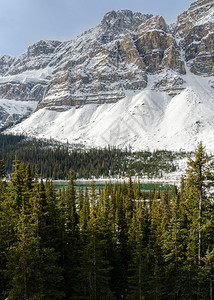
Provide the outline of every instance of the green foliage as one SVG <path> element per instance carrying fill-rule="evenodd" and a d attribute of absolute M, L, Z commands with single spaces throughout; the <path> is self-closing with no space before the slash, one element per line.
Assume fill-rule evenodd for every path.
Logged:
<path fill-rule="evenodd" d="M 78 178 L 91 178 L 104 176 L 107 177 L 137 175 L 146 175 L 148 178 L 157 177 L 161 178 L 162 174 L 172 172 L 176 170 L 173 160 L 180 157 L 185 157 L 187 153 L 177 153 L 169 151 L 155 151 L 152 153 L 147 151 L 141 152 L 131 152 L 127 150 L 122 151 L 122 150 L 116 148 L 92 149 L 87 150 L 83 149 L 76 149 L 70 150 L 68 144 L 63 145 L 52 141 L 48 141 L 32 139 L 27 139 L 23 136 L 3 135 L 0 134 L 0 153 L 5 162 L 7 174 L 11 173 L 11 166 L 14 159 L 15 155 L 26 164 L 30 163 L 33 175 L 37 171 L 43 178 L 62 179 L 69 179 L 69 173 L 72 168 L 74 170 Z M 1 162 L 0 164 L 0 176 L 1 174 Z"/>
<path fill-rule="evenodd" d="M 4 253 L 3 259 L 5 260 L 5 268 L 2 273 L 5 283 L 4 290 L 0 292 L 6 295 L 8 299 L 61 299 L 64 293 L 60 288 L 60 283 L 62 280 L 62 271 L 58 263 L 58 254 L 53 245 L 53 233 L 54 223 L 51 223 L 51 212 L 44 184 L 36 181 L 33 188 L 33 179 L 32 181 L 30 166 L 25 167 L 23 162 L 19 163 L 16 158 L 14 165 L 14 170 L 10 182 L 6 188 L 7 192 L 2 200 L 1 207 L 1 216 L 0 223 L 4 231 L 5 235 L 1 236 L 1 245 L 3 240 L 8 241 L 3 246 L 1 254 Z"/>
<path fill-rule="evenodd" d="M 75 173 L 71 169 L 68 187 L 56 192 L 51 181 L 39 179 L 37 175 L 33 181 L 31 167 L 15 159 L 11 178 L 7 183 L 0 178 L 0 299 L 26 299 L 70 299 L 111 300 L 116 299 L 175 300 L 213 299 L 214 265 L 214 207 L 211 187 L 214 181 L 212 176 L 213 168 L 211 161 L 200 144 L 193 158 L 189 160 L 187 171 L 181 182 L 180 190 L 175 186 L 171 189 L 150 191 L 146 193 L 139 188 L 139 183 L 132 182 L 131 175 L 127 183 L 105 184 L 104 189 L 97 189 L 95 182 L 91 183 L 90 189 L 75 189 Z"/>

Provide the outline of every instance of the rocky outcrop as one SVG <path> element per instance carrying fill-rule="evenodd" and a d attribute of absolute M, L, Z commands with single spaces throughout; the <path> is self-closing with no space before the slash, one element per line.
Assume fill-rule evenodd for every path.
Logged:
<path fill-rule="evenodd" d="M 56 55 L 50 66 L 54 66 L 54 76 L 46 91 L 44 98 L 38 105 L 38 109 L 47 106 L 53 109 L 60 110 L 67 109 L 73 105 L 78 106 L 93 103 L 101 104 L 104 103 L 113 103 L 125 97 L 124 90 L 140 90 L 146 87 L 147 83 L 147 76 L 144 67 L 143 61 L 139 54 L 133 39 L 132 32 L 133 30 L 153 15 L 144 15 L 140 13 L 134 13 L 130 11 L 113 11 L 106 14 L 100 24 L 96 27 L 86 32 L 73 41 L 64 43 L 59 46 L 58 51 L 60 55 Z"/>
<path fill-rule="evenodd" d="M 180 38 L 184 38 L 190 31 L 193 27 L 198 25 L 207 23 L 208 22 L 213 22 L 212 17 L 213 19 L 214 8 L 214 4 L 212 0 L 199 0 L 197 1 L 196 1 L 191 4 L 189 9 L 178 16 L 176 26 L 174 32 L 176 36 Z"/>
<path fill-rule="evenodd" d="M 201 25 L 194 26 L 186 36 L 182 42 L 182 46 L 185 52 L 186 61 L 191 70 L 194 74 L 206 76 L 212 76 L 214 73 L 214 23 L 208 23 Z"/>
<path fill-rule="evenodd" d="M 13 62 L 9 69 L 6 73 L 3 74 L 6 76 L 11 75 L 15 75 L 20 74 L 24 72 L 29 71 L 41 70 L 48 66 L 54 56 L 57 47 L 62 43 L 58 41 L 38 41 L 40 42 L 34 44 L 28 48 L 27 52 L 23 54 Z"/>
<path fill-rule="evenodd" d="M 172 97 L 173 97 L 181 93 L 185 86 L 185 81 L 181 76 L 173 74 L 168 74 L 167 71 L 165 75 L 161 74 L 161 75 L 156 77 L 151 87 L 152 90 L 159 91 L 163 91 L 165 92 Z"/>
<path fill-rule="evenodd" d="M 15 82 L 11 81 L 11 82 L 0 83 L 0 92 L 1 98 L 10 100 L 33 101 L 39 102 L 43 98 L 47 83 L 45 82 L 39 82 L 35 83 L 33 82 L 25 83 Z"/>
<path fill-rule="evenodd" d="M 26 53 L 25 53 L 18 58 L 8 57 L 10 56 L 4 56 L 0 57 L 0 70 L 2 77 L 0 77 L 0 99 L 16 100 L 21 101 L 34 101 L 39 102 L 43 99 L 46 88 L 48 84 L 51 79 L 52 73 L 52 69 L 47 66 L 52 59 L 56 48 L 62 43 L 57 41 L 41 41 L 29 47 Z"/>
<path fill-rule="evenodd" d="M 162 17 L 158 16 L 153 17 L 149 15 L 135 14 L 129 11 L 113 11 L 105 15 L 100 25 L 88 31 L 74 41 L 70 42 L 65 45 L 60 45 L 59 57 L 55 56 L 55 69 L 52 73 L 56 75 L 47 89 L 43 100 L 39 103 L 38 108 L 46 107 L 58 110 L 67 109 L 73 105 L 78 106 L 93 103 L 99 104 L 116 102 L 125 96 L 125 90 L 143 90 L 147 85 L 149 74 L 155 74 L 167 70 L 173 70 L 179 74 L 185 74 L 185 70 L 184 63 L 181 58 L 180 49 L 169 28 Z M 175 94 L 179 89 L 171 83 L 171 92 L 169 88 L 165 89 L 169 94 Z M 67 61 L 64 57 L 68 57 Z"/>
<path fill-rule="evenodd" d="M 200 0 L 191 4 L 190 8 L 178 17 L 177 22 L 174 33 L 177 38 L 181 39 L 180 44 L 181 48 L 184 50 L 186 63 L 190 68 L 191 72 L 197 75 L 208 76 L 212 76 L 214 73 L 214 4 L 213 0 Z"/>
<path fill-rule="evenodd" d="M 181 58 L 180 50 L 175 40 L 163 18 L 164 17 L 156 16 L 151 18 L 146 22 L 139 27 L 135 36 L 135 43 L 140 55 L 142 58 L 146 68 L 147 72 L 153 74 L 162 70 L 169 69 L 173 70 L 181 74 L 185 74 L 185 70 L 184 63 Z"/>
<path fill-rule="evenodd" d="M 68 71 L 66 71 L 59 74 L 54 78 L 47 88 L 45 95 L 45 98 L 39 104 L 37 108 L 37 110 L 41 108 L 46 107 L 53 110 L 62 111 L 66 110 L 71 106 L 71 102 L 69 88 L 69 82 Z"/>
<path fill-rule="evenodd" d="M 10 67 L 13 63 L 15 61 L 15 57 L 14 57 L 7 55 L 1 55 L 0 58 L 0 75 L 4 75 L 10 68 Z"/>
<path fill-rule="evenodd" d="M 100 36 L 99 40 L 102 44 L 106 44 L 116 39 L 114 37 L 118 37 L 127 33 L 127 32 L 131 32 L 135 30 L 139 25 L 143 23 L 147 20 L 153 16 L 150 14 L 133 13 L 132 11 L 128 10 L 120 10 L 118 11 L 111 11 L 106 14 L 101 22 L 100 26 L 102 29 L 102 33 Z"/>

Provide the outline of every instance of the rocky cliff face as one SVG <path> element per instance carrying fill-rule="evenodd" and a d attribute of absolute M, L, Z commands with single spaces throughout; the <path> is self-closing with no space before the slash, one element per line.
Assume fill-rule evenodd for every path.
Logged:
<path fill-rule="evenodd" d="M 175 71 L 179 74 L 185 74 L 185 70 L 184 63 L 181 58 L 181 53 L 176 41 L 173 36 L 168 26 L 165 22 L 163 18 L 164 17 L 156 16 L 151 18 L 137 29 L 135 37 L 136 41 L 135 42 L 140 55 L 142 58 L 146 69 L 148 73 L 154 74 L 160 71 L 170 69 Z"/>
<path fill-rule="evenodd" d="M 15 57 L 14 57 L 7 55 L 0 55 L 0 75 L 2 75 L 6 74 L 8 70 L 9 70 L 11 65 L 12 65 L 15 60 Z"/>
<path fill-rule="evenodd" d="M 190 69 L 194 74 L 205 76 L 213 76 L 214 72 L 214 4 L 213 0 L 200 0 L 191 4 L 190 8 L 179 16 L 178 15 L 177 24 L 174 32 L 176 37 L 181 39 L 180 45 L 184 52 L 186 62 Z"/>
<path fill-rule="evenodd" d="M 78 106 L 93 103 L 110 103 L 115 102 L 125 97 L 124 90 L 139 90 L 145 88 L 147 84 L 147 76 L 143 66 L 143 62 L 139 55 L 132 37 L 133 30 L 150 18 L 152 15 L 145 15 L 138 13 L 133 13 L 130 11 L 113 11 L 106 14 L 100 24 L 79 36 L 76 40 L 64 43 L 60 45 L 55 56 L 50 65 L 54 67 L 54 74 L 53 79 L 47 89 L 44 98 L 39 104 L 38 109 L 46 106 L 51 109 L 58 110 L 67 109 L 73 105 Z"/>
<path fill-rule="evenodd" d="M 52 110 L 65 111 L 74 106 L 79 107 L 83 105 L 94 103 L 98 104 L 109 103 L 114 103 L 125 97 L 127 91 L 140 91 L 146 88 L 158 91 L 163 91 L 172 97 L 180 93 L 186 86 L 185 75 L 188 67 L 193 74 L 204 76 L 213 76 L 214 70 L 214 25 L 213 21 L 214 11 L 214 4 L 212 0 L 200 0 L 193 3 L 188 10 L 179 16 L 175 26 L 168 26 L 163 17 L 134 13 L 128 10 L 112 11 L 106 14 L 100 24 L 84 33 L 73 40 L 65 42 L 51 41 L 41 41 L 29 47 L 26 53 L 17 58 L 6 56 L 0 56 L 0 99 L 23 101 L 34 101 L 38 102 L 37 110 L 45 107 Z M 211 77 L 210 81 L 212 86 L 213 82 Z"/>

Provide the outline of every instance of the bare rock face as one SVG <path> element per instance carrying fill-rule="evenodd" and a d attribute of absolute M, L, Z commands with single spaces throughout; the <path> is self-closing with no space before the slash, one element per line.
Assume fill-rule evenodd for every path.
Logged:
<path fill-rule="evenodd" d="M 47 88 L 46 92 L 45 97 L 39 104 L 37 108 L 37 110 L 41 108 L 46 107 L 53 110 L 62 111 L 67 110 L 71 105 L 70 95 L 69 88 L 68 71 L 66 71 L 59 74 L 53 79 Z"/>
<path fill-rule="evenodd" d="M 9 69 L 11 65 L 12 65 L 15 60 L 15 57 L 14 57 L 7 55 L 1 55 L 0 58 L 0 76 L 5 74 Z"/>
<path fill-rule="evenodd" d="M 155 79 L 151 88 L 156 91 L 163 91 L 167 93 L 169 95 L 173 97 L 181 93 L 185 86 L 185 82 L 182 76 L 176 75 L 171 75 L 166 73 L 165 75 L 160 76 Z"/>
<path fill-rule="evenodd" d="M 175 33 L 177 37 L 183 38 L 188 34 L 193 27 L 202 24 L 204 24 L 211 21 L 213 17 L 214 9 L 214 4 L 212 0 L 199 0 L 194 2 L 193 2 L 188 10 L 179 15 L 177 19 L 177 23 L 175 29 Z"/>
<path fill-rule="evenodd" d="M 46 88 L 47 83 L 45 82 L 34 83 L 34 82 L 25 83 L 15 82 L 11 81 L 11 82 L 0 83 L 0 90 L 1 98 L 11 100 L 35 101 L 40 101 L 43 97 L 44 93 L 44 89 Z"/>
<path fill-rule="evenodd" d="M 38 102 L 42 100 L 47 86 L 50 80 L 52 71 L 47 67 L 53 56 L 56 48 L 62 42 L 52 41 L 41 41 L 29 47 L 26 53 L 22 54 L 19 58 L 15 58 L 6 56 L 1 57 L 0 60 L 1 73 L 2 77 L 0 77 L 0 98 L 12 100 L 27 101 L 34 101 Z"/>
<path fill-rule="evenodd" d="M 51 77 L 52 71 L 48 66 L 49 63 L 53 57 L 55 50 L 62 43 L 57 41 L 41 41 L 29 47 L 26 53 L 22 54 L 19 58 L 15 58 L 5 55 L 0 57 L 0 99 L 14 100 L 19 101 L 34 101 L 37 103 L 42 101 L 46 89 L 49 83 Z M 26 114 L 32 113 L 32 108 L 20 110 L 20 113 L 11 115 L 2 107 L 0 108 L 1 114 L 0 124 L 5 126 L 8 124 L 16 122 Z M 11 107 L 11 102 L 8 102 L 8 107 Z"/>
<path fill-rule="evenodd" d="M 192 72 L 197 75 L 208 76 L 212 76 L 214 73 L 214 4 L 213 0 L 200 0 L 191 4 L 189 10 L 180 15 L 177 20 L 177 25 L 175 28 L 175 35 L 181 39 L 180 45 L 184 51 L 185 55 L 185 59 Z"/>
<path fill-rule="evenodd" d="M 118 11 L 112 11 L 106 14 L 103 19 L 101 23 L 102 31 L 100 38 L 101 43 L 104 44 L 108 43 L 114 40 L 115 40 L 116 35 L 118 37 L 129 32 L 130 32 L 134 31 L 136 27 L 137 27 L 148 19 L 152 17 L 152 15 L 150 14 L 133 13 L 132 11 L 128 10 L 120 10 Z"/>
<path fill-rule="evenodd" d="M 53 106 L 55 110 L 65 110 L 72 106 L 78 106 L 93 103 L 101 104 L 104 103 L 113 103 L 125 97 L 124 90 L 140 90 L 146 87 L 147 83 L 147 76 L 145 72 L 142 68 L 143 63 L 136 49 L 133 41 L 127 36 L 122 41 L 118 41 L 105 47 L 99 47 L 92 57 L 84 63 L 80 64 L 73 68 L 69 68 L 65 71 L 58 72 L 47 88 L 44 99 L 38 104 L 38 109 L 48 105 L 49 109 Z"/>
<path fill-rule="evenodd" d="M 112 12 L 105 15 L 100 25 L 86 32 L 75 40 L 67 43 L 63 47 L 62 43 L 58 49 L 61 56 L 54 56 L 55 68 L 52 74 L 56 74 L 47 89 L 43 99 L 39 104 L 38 108 L 46 107 L 58 110 L 69 109 L 72 105 L 79 106 L 92 103 L 102 104 L 103 103 L 113 103 L 118 101 L 125 96 L 125 90 L 143 90 L 147 85 L 148 79 L 148 75 L 171 69 L 180 74 L 185 74 L 185 70 L 184 63 L 181 58 L 180 49 L 169 28 L 162 17 L 158 16 L 144 15 L 127 11 Z M 176 88 L 171 85 L 174 93 Z M 172 92 L 167 89 L 166 90 L 169 94 Z"/>
<path fill-rule="evenodd" d="M 188 66 L 190 66 L 190 69 L 194 74 L 206 76 L 212 76 L 214 73 L 214 23 L 209 22 L 202 25 L 198 25 L 193 27 L 184 39 L 182 45 L 185 51 L 185 56 Z"/>
<path fill-rule="evenodd" d="M 100 24 L 96 27 L 84 33 L 75 40 L 60 45 L 58 49 L 58 53 L 49 65 L 54 67 L 54 76 L 46 91 L 43 100 L 38 104 L 38 109 L 46 106 L 50 109 L 60 110 L 67 109 L 73 105 L 78 106 L 93 103 L 101 104 L 104 103 L 113 103 L 118 101 L 125 96 L 124 90 L 140 90 L 146 87 L 147 83 L 147 76 L 144 64 L 135 45 L 132 34 L 133 30 L 153 15 L 145 15 L 128 11 L 113 11 L 106 14 Z"/>
<path fill-rule="evenodd" d="M 185 70 L 184 63 L 181 58 L 180 50 L 175 40 L 163 18 L 164 17 L 156 16 L 151 18 L 144 24 L 139 27 L 135 36 L 136 42 L 135 40 L 136 46 L 142 58 L 148 73 L 152 73 L 158 72 L 165 69 L 171 69 L 181 74 L 185 74 Z"/>
<path fill-rule="evenodd" d="M 61 43 L 62 42 L 54 41 L 39 41 L 38 43 L 34 44 L 28 48 L 27 52 L 23 54 L 18 58 L 16 59 L 9 69 L 4 75 L 8 76 L 9 75 L 14 75 L 22 73 L 28 71 L 43 69 L 48 66 L 54 55 L 54 53 L 56 49 Z"/>

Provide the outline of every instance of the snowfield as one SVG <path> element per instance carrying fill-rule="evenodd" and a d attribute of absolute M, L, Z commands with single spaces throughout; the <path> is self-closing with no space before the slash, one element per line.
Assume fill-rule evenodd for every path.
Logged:
<path fill-rule="evenodd" d="M 108 145 L 113 145 L 123 148 L 127 146 L 131 146 L 133 150 L 157 149 L 178 150 L 182 149 L 188 151 L 194 150 L 198 143 L 202 140 L 208 151 L 213 152 L 214 146 L 214 89 L 211 87 L 214 77 L 199 77 L 189 72 L 183 77 L 185 81 L 185 87 L 182 92 L 172 98 L 164 92 L 157 92 L 151 89 L 152 83 L 155 79 L 153 75 L 150 79 L 150 83 L 147 88 L 141 91 L 126 91 L 126 97 L 113 104 L 90 104 L 79 107 L 73 107 L 69 110 L 62 112 L 51 110 L 44 108 L 35 112 L 27 119 L 7 131 L 7 133 L 22 134 L 39 138 L 51 138 L 63 142 L 68 142 L 74 144 L 83 144 L 87 147 L 104 147 Z"/>
<path fill-rule="evenodd" d="M 4 99 L 0 99 L 0 119 L 3 127 L 7 122 L 8 120 L 11 121 L 15 121 L 31 113 L 36 110 L 37 102 L 35 101 L 20 101 Z"/>

